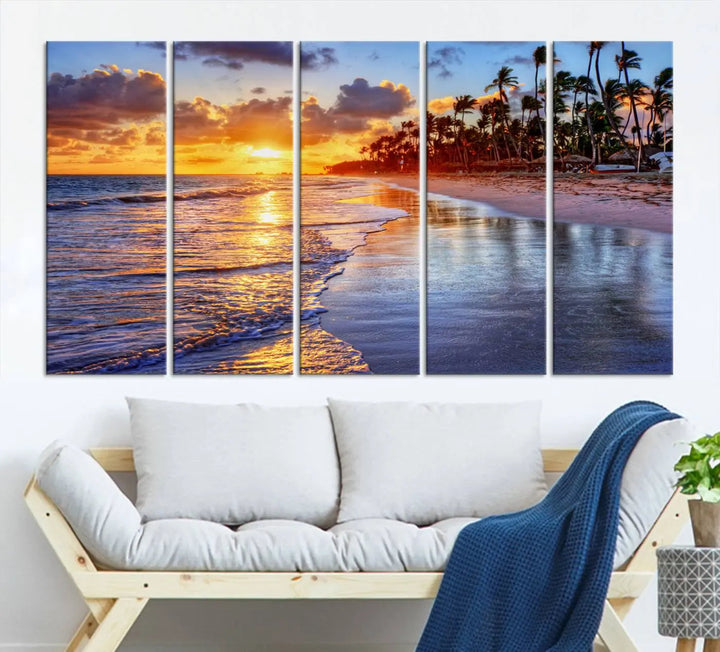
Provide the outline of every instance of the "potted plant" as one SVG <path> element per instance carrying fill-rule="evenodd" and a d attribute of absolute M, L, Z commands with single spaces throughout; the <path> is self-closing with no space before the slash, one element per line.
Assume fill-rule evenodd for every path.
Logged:
<path fill-rule="evenodd" d="M 706 435 L 690 443 L 690 451 L 681 457 L 673 468 L 682 474 L 676 484 L 682 493 L 699 496 L 699 500 L 690 500 L 688 503 L 696 546 L 707 547 L 720 547 L 720 432 L 710 435 Z"/>

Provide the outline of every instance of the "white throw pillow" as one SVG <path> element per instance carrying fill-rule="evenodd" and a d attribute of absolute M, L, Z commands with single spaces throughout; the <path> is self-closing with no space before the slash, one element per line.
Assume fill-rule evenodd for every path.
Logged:
<path fill-rule="evenodd" d="M 331 421 L 327 407 L 269 407 L 251 404 L 233 405 L 203 405 L 128 398 L 138 484 L 137 507 L 144 520 L 171 518 L 195 518 L 226 524 L 239 524 L 262 519 L 291 519 L 328 527 L 336 522 L 339 493 L 339 469 Z"/>
<path fill-rule="evenodd" d="M 329 400 L 340 461 L 342 481 L 339 522 L 367 518 L 390 518 L 423 525 L 458 516 L 478 517 L 521 510 L 538 502 L 547 491 L 544 475 L 539 433 L 540 402 L 505 404 L 375 403 Z"/>

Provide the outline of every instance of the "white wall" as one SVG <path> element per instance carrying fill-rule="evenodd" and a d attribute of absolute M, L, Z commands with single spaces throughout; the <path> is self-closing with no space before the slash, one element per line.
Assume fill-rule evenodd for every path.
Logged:
<path fill-rule="evenodd" d="M 5 0 L 2 5 L 1 100 L 2 134 L 1 201 L 0 468 L 0 649 L 62 649 L 83 614 L 83 604 L 21 502 L 22 490 L 40 450 L 56 436 L 83 446 L 128 443 L 124 395 L 222 402 L 244 400 L 281 404 L 320 403 L 326 395 L 371 399 L 395 398 L 473 400 L 540 398 L 544 401 L 543 434 L 545 445 L 578 445 L 603 415 L 627 399 L 650 398 L 682 413 L 712 432 L 720 428 L 720 304 L 718 116 L 718 2 L 287 2 L 46 2 Z M 44 366 L 44 42 L 48 40 L 315 40 L 591 40 L 674 40 L 676 153 L 675 200 L 675 374 L 671 377 L 486 378 L 480 377 L 405 378 L 314 377 L 302 378 L 195 378 L 45 377 Z M 200 650 L 342 650 L 383 652 L 412 650 L 429 605 L 406 602 L 380 603 L 191 603 L 152 603 L 138 622 L 122 650 L 188 649 Z M 672 650 L 673 642 L 656 635 L 654 598 L 648 595 L 629 618 L 629 626 L 642 650 Z"/>

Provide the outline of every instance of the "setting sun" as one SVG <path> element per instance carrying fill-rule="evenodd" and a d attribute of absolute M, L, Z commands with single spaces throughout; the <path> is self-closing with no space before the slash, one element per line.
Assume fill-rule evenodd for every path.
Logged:
<path fill-rule="evenodd" d="M 277 150 L 272 149 L 268 148 L 262 148 L 253 150 L 250 155 L 253 157 L 268 158 L 277 158 L 281 156 L 281 153 Z"/>

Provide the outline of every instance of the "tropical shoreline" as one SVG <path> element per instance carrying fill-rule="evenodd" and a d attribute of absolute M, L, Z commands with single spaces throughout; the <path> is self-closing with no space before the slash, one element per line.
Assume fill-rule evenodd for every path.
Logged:
<path fill-rule="evenodd" d="M 344 200 L 349 205 L 368 205 L 403 211 L 403 215 L 393 216 L 383 221 L 381 228 L 368 232 L 362 244 L 354 248 L 348 258 L 342 262 L 342 269 L 328 280 L 321 301 L 324 311 L 320 316 L 320 328 L 332 337 L 337 338 L 359 352 L 371 373 L 413 375 L 419 373 L 419 257 L 418 252 L 419 230 L 419 199 L 415 188 L 394 188 L 378 183 L 375 187 L 368 185 L 368 193 Z M 309 360 L 302 365 L 306 368 L 310 366 Z"/>
<path fill-rule="evenodd" d="M 652 173 L 622 174 L 602 176 L 586 173 L 556 173 L 554 179 L 554 220 L 561 222 L 635 228 L 664 233 L 672 233 L 672 175 Z M 516 215 L 544 220 L 546 197 L 545 175 L 540 173 L 448 174 L 428 174 L 427 191 L 456 198 L 487 203 Z M 417 175 L 382 175 L 379 180 L 412 189 L 418 189 Z"/>

